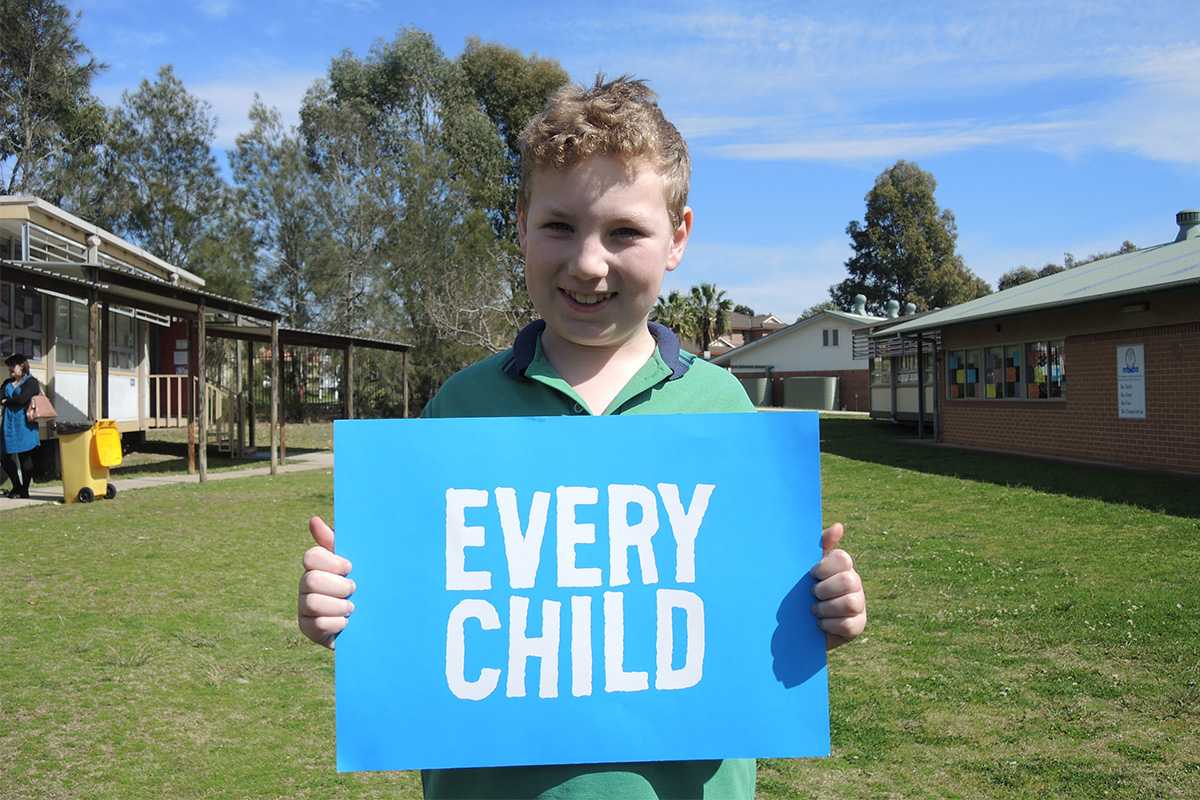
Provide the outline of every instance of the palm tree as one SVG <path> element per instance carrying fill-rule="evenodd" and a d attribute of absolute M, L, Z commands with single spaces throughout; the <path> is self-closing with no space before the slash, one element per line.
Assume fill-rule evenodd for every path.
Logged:
<path fill-rule="evenodd" d="M 688 303 L 692 307 L 702 352 L 707 355 L 712 341 L 729 330 L 729 315 L 733 308 L 733 301 L 725 297 L 725 291 L 717 288 L 715 284 L 703 283 L 692 287 Z"/>
<path fill-rule="evenodd" d="M 671 290 L 665 299 L 661 295 L 653 310 L 652 315 L 655 321 L 673 330 L 681 340 L 691 340 L 696 338 L 698 331 L 693 307 L 689 300 L 677 290 Z"/>

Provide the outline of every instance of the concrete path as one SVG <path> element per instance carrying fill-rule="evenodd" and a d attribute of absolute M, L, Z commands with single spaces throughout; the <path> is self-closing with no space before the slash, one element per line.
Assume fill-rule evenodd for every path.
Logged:
<path fill-rule="evenodd" d="M 199 476 L 185 473 L 125 478 L 115 477 L 112 481 L 118 491 L 118 496 L 126 491 L 174 484 L 199 483 Z M 63 505 L 62 484 L 53 484 L 43 489 L 34 484 L 31 488 L 29 499 L 8 499 L 0 495 L 0 509 L 5 510 L 29 506 Z M 329 451 L 317 451 L 288 457 L 287 463 L 278 468 L 278 474 L 333 468 L 333 453 Z M 208 472 L 207 481 L 236 479 L 271 474 L 268 466 Z"/>

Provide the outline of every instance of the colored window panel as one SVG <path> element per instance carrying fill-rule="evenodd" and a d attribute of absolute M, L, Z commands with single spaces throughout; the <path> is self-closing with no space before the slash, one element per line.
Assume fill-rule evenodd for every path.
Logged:
<path fill-rule="evenodd" d="M 984 375 L 985 381 L 985 398 L 990 399 L 996 399 L 1004 397 L 1004 359 L 1003 348 L 996 347 L 987 349 L 985 355 Z"/>
<path fill-rule="evenodd" d="M 1030 399 L 1047 399 L 1047 347 L 1045 342 L 1033 342 L 1026 345 L 1026 361 L 1025 372 L 1026 396 Z"/>
<path fill-rule="evenodd" d="M 1004 372 L 1004 398 L 1021 398 L 1025 397 L 1022 366 L 1023 362 L 1022 349 L 1019 345 L 1005 347 Z"/>
<path fill-rule="evenodd" d="M 965 397 L 966 372 L 965 367 L 965 355 L 963 351 L 954 351 L 947 354 L 947 385 L 950 390 L 949 395 L 951 399 L 957 399 Z"/>
<path fill-rule="evenodd" d="M 1052 399 L 1060 399 L 1065 397 L 1066 382 L 1065 375 L 1065 362 L 1063 341 L 1047 342 L 1047 363 L 1046 367 L 1047 379 L 1047 394 Z"/>
<path fill-rule="evenodd" d="M 970 350 L 966 351 L 964 367 L 965 379 L 964 397 L 970 399 L 982 397 L 981 380 L 981 370 L 983 358 L 983 350 Z"/>

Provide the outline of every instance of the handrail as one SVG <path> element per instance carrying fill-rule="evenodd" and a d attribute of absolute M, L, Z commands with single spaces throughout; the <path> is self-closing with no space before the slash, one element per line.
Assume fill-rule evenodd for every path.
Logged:
<path fill-rule="evenodd" d="M 151 374 L 149 378 L 149 387 L 152 404 L 147 420 L 149 428 L 185 428 L 192 420 L 192 415 L 198 399 L 198 378 L 192 376 L 188 387 L 189 375 Z M 206 388 L 206 405 L 208 426 L 214 430 L 234 418 L 237 394 L 231 390 L 214 383 L 207 383 Z"/>

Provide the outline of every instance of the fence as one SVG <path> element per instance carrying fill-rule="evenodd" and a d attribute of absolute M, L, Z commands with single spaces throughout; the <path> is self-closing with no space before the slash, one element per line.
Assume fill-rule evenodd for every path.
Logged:
<path fill-rule="evenodd" d="M 279 406 L 281 419 L 288 422 L 303 422 L 335 419 L 345 416 L 345 351 L 303 346 L 283 346 L 281 350 Z M 364 418 L 403 416 L 403 383 L 401 353 L 357 348 L 354 355 L 355 415 Z M 211 340 L 207 346 L 208 378 L 224 387 L 236 389 L 239 376 L 235 363 L 239 353 L 243 362 L 240 372 L 241 384 L 247 388 L 257 416 L 264 419 L 269 415 L 271 396 L 271 353 L 268 345 L 255 343 L 237 343 L 227 340 Z M 248 346 L 253 349 L 253 385 L 247 361 Z"/>

